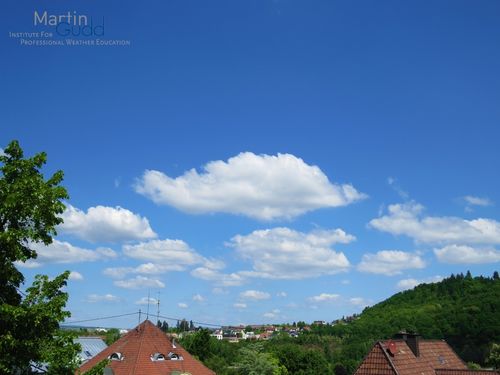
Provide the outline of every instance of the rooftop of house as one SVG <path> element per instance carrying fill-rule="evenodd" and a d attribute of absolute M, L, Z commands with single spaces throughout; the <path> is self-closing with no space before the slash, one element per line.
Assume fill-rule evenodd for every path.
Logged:
<path fill-rule="evenodd" d="M 206 367 L 200 362 L 194 358 L 178 344 L 171 342 L 169 338 L 158 328 L 148 320 L 146 320 L 84 364 L 80 368 L 82 375 L 103 360 L 110 359 L 108 366 L 114 375 L 169 375 L 189 373 L 193 375 L 215 375 L 215 373 Z"/>
<path fill-rule="evenodd" d="M 91 337 L 82 337 L 75 338 L 74 342 L 81 345 L 81 350 L 79 355 L 83 363 L 89 360 L 102 351 L 108 347 L 101 337 L 89 336 Z"/>
<path fill-rule="evenodd" d="M 415 335 L 404 335 L 404 338 L 377 342 L 365 358 L 355 373 L 355 375 L 462 375 L 500 375 L 498 372 L 485 370 L 469 370 L 466 365 L 447 343 L 443 340 L 423 340 Z"/>

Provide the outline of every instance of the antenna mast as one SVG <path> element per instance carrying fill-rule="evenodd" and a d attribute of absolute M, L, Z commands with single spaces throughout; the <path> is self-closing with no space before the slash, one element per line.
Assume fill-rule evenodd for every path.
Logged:
<path fill-rule="evenodd" d="M 145 319 L 149 319 L 149 315 L 150 299 L 150 291 L 148 288 L 148 294 L 147 309 L 147 318 Z"/>
<path fill-rule="evenodd" d="M 160 309 L 160 291 L 158 291 L 157 307 L 157 322 L 159 321 Z"/>

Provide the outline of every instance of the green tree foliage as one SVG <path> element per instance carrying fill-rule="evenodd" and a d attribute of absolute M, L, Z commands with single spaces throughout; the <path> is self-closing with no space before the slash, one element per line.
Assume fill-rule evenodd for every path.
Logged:
<path fill-rule="evenodd" d="M 117 328 L 113 328 L 106 331 L 104 342 L 108 345 L 108 346 L 112 344 L 116 341 L 121 337 L 119 330 Z"/>
<path fill-rule="evenodd" d="M 66 284 L 70 272 L 66 272 L 52 280 L 45 276 L 38 275 L 26 294 L 19 291 L 25 279 L 14 263 L 35 259 L 38 255 L 31 248 L 33 243 L 50 244 L 56 232 L 55 227 L 63 221 L 58 215 L 62 213 L 65 207 L 62 200 L 68 198 L 66 190 L 59 185 L 64 175 L 59 170 L 46 180 L 40 170 L 46 162 L 46 153 L 40 153 L 31 158 L 25 158 L 18 142 L 14 141 L 8 145 L 0 159 L 0 270 L 0 354 L 0 374 L 11 374 L 17 371 L 26 371 L 34 363 L 48 363 L 48 373 L 59 374 L 72 374 L 77 365 L 76 356 L 79 346 L 72 344 L 71 334 L 58 333 L 59 322 L 71 315 L 64 309 L 68 296 L 61 290 Z"/>
<path fill-rule="evenodd" d="M 278 358 L 280 364 L 282 364 L 287 369 L 288 373 L 296 375 L 301 375 L 332 374 L 332 369 L 323 352 L 317 349 L 309 349 L 300 345 L 289 343 L 290 344 L 279 345 L 271 348 L 272 353 Z"/>
<path fill-rule="evenodd" d="M 263 352 L 263 345 L 258 344 L 254 344 L 239 349 L 238 356 L 239 359 L 235 367 L 237 368 L 238 374 L 243 375 L 284 375 L 288 374 L 287 368 L 280 364 L 278 359 L 270 353 Z"/>
<path fill-rule="evenodd" d="M 496 369 L 500 369 L 500 344 L 498 344 L 494 343 L 491 348 L 487 361 L 487 365 L 491 366 Z"/>
<path fill-rule="evenodd" d="M 85 375 L 103 375 L 104 371 L 104 370 L 109 363 L 110 361 L 109 359 L 105 359 L 101 361 L 91 369 L 89 371 L 85 372 Z"/>
<path fill-rule="evenodd" d="M 178 327 L 179 332 L 184 332 L 189 330 L 189 324 L 187 320 L 185 319 L 183 319 L 179 322 Z"/>
<path fill-rule="evenodd" d="M 195 356 L 202 361 L 206 360 L 210 357 L 211 353 L 211 338 L 210 333 L 207 329 L 202 329 L 195 333 L 187 336 L 183 339 L 182 344 L 187 351 L 191 354 Z"/>

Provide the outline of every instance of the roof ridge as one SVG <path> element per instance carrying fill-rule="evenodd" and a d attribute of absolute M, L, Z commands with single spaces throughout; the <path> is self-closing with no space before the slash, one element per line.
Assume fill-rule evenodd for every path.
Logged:
<path fill-rule="evenodd" d="M 139 347 L 138 349 L 136 358 L 139 358 L 141 351 L 144 337 L 145 327 L 145 322 L 147 321 L 145 321 L 136 328 L 140 331 L 139 343 Z M 136 370 L 139 363 L 138 359 L 137 361 L 136 359 L 134 368 L 131 374 L 132 375 L 136 374 Z M 141 326 L 142 324 L 142 328 Z"/>

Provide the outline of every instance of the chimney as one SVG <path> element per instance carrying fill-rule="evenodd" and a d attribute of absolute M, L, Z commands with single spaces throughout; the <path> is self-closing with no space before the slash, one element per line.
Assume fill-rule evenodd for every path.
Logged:
<path fill-rule="evenodd" d="M 415 357 L 419 357 L 420 354 L 419 349 L 419 345 L 420 335 L 415 333 L 408 333 L 405 331 L 401 331 L 395 335 L 395 338 L 404 340 L 415 356 Z"/>

